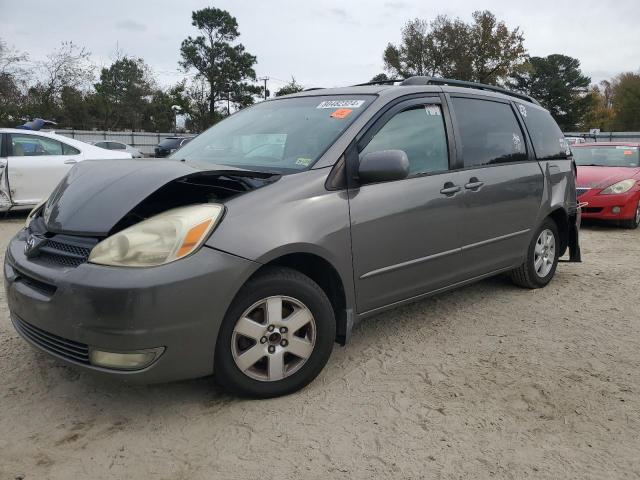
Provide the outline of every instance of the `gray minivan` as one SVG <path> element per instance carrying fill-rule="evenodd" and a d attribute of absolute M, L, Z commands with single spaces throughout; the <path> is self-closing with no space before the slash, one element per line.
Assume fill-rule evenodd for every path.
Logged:
<path fill-rule="evenodd" d="M 517 286 L 543 288 L 553 277 L 559 258 L 569 251 L 569 261 L 580 261 L 574 163 L 564 137 L 549 113 L 529 97 L 486 85 L 414 76 L 400 83 L 313 90 L 263 102 L 230 116 L 191 141 L 169 159 L 108 162 L 89 161 L 76 165 L 45 203 L 30 214 L 25 228 L 10 242 L 5 258 L 5 283 L 12 322 L 19 333 L 33 345 L 70 364 L 132 382 L 160 382 L 214 374 L 222 384 L 245 396 L 268 397 L 291 393 L 312 381 L 326 364 L 335 341 L 346 344 L 355 323 L 378 312 L 501 273 L 509 273 Z"/>

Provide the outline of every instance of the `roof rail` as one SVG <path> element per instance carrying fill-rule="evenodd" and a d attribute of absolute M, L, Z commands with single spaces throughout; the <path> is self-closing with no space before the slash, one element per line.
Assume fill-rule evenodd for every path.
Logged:
<path fill-rule="evenodd" d="M 468 81 L 425 76 L 414 76 L 403 80 L 400 84 L 401 86 L 416 85 L 446 85 L 491 91 L 518 98 L 535 104 L 540 105 L 538 101 L 528 95 L 508 90 L 504 88 L 486 84 Z"/>
<path fill-rule="evenodd" d="M 312 88 L 307 88 L 302 91 L 306 92 L 309 91 L 320 90 L 324 89 L 324 87 L 310 87 Z"/>
<path fill-rule="evenodd" d="M 404 79 L 396 78 L 395 79 L 377 80 L 373 80 L 368 82 L 352 85 L 353 86 L 362 86 L 377 85 L 381 85 L 392 84 L 396 82 L 400 82 L 404 81 Z"/>

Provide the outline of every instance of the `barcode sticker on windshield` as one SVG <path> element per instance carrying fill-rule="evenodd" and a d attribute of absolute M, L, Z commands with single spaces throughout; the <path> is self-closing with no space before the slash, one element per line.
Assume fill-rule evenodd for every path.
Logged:
<path fill-rule="evenodd" d="M 322 109 L 347 108 L 358 108 L 362 106 L 365 102 L 364 100 L 329 100 L 327 101 L 323 101 L 315 108 Z"/>
<path fill-rule="evenodd" d="M 638 147 L 630 146 L 616 146 L 616 149 L 629 150 L 634 150 L 638 149 Z"/>

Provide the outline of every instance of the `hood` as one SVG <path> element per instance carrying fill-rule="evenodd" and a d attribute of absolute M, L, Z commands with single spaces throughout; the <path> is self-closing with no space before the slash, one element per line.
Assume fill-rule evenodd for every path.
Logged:
<path fill-rule="evenodd" d="M 106 161 L 84 161 L 77 164 L 55 189 L 45 206 L 43 215 L 46 228 L 49 232 L 102 237 L 111 234 L 116 226 L 119 230 L 161 211 L 183 205 L 219 200 L 262 185 L 256 179 L 270 179 L 274 174 L 257 172 L 224 166 L 214 166 L 210 169 L 202 170 L 185 163 L 173 160 L 123 160 L 118 162 Z M 234 180 L 228 177 L 239 178 Z"/>
<path fill-rule="evenodd" d="M 577 167 L 577 186 L 588 188 L 605 188 L 625 179 L 636 178 L 640 175 L 640 168 L 624 167 L 578 166 Z"/>

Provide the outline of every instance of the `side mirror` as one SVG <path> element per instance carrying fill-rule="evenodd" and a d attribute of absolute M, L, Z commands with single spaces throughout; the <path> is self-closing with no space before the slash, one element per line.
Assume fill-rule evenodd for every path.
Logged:
<path fill-rule="evenodd" d="M 408 177 L 410 169 L 409 161 L 406 153 L 401 150 L 382 150 L 368 153 L 361 157 L 358 172 L 359 179 L 361 184 L 382 182 L 400 180 Z"/>

